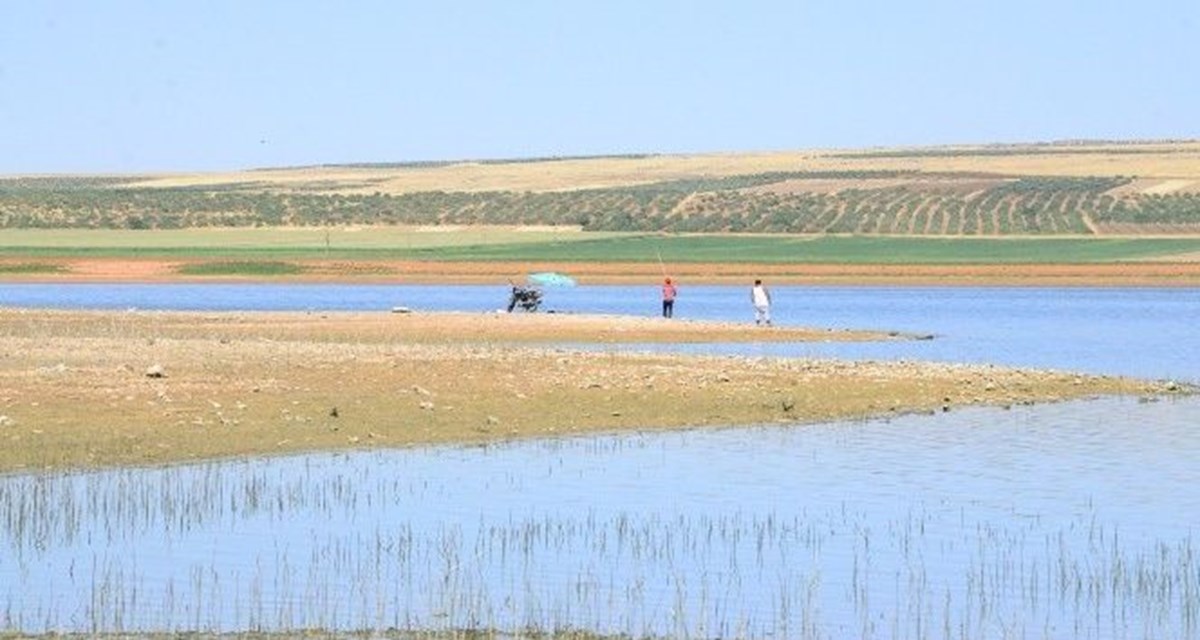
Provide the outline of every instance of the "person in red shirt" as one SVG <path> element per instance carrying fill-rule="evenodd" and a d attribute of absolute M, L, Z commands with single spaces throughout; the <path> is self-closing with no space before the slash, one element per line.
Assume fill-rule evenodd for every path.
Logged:
<path fill-rule="evenodd" d="M 677 295 L 677 290 L 672 282 L 671 278 L 667 277 L 662 286 L 662 314 L 664 318 L 672 318 L 674 302 Z"/>

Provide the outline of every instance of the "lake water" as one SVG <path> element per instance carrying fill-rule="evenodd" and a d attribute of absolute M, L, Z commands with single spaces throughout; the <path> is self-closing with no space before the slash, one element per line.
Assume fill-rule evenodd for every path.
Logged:
<path fill-rule="evenodd" d="M 1008 410 L 984 409 L 827 425 L 752 427 L 394 451 L 329 454 L 85 473 L 12 475 L 0 478 L 0 633 L 337 629 L 582 628 L 604 633 L 679 637 L 1200 638 L 1200 406 L 1198 399 L 1108 398 Z M 779 323 L 934 333 L 935 340 L 869 345 L 711 345 L 686 347 L 699 352 L 981 361 L 1200 382 L 1200 291 L 1193 289 L 823 288 L 777 287 L 775 314 Z M 171 286 L 2 286 L 0 300 L 14 306 L 228 309 L 494 309 L 504 302 L 504 287 Z M 582 287 L 548 291 L 548 304 L 561 312 L 655 313 L 654 288 Z M 748 321 L 751 316 L 745 287 L 682 288 L 677 317 Z"/>
<path fill-rule="evenodd" d="M 1026 288 L 996 288 L 772 287 L 775 323 L 843 329 L 876 329 L 935 335 L 935 340 L 865 344 L 821 343 L 681 346 L 677 349 L 732 354 L 983 362 L 1196 381 L 1200 380 L 1195 318 L 1200 317 L 1200 289 Z M 419 311 L 491 312 L 506 305 L 507 286 L 163 284 L 0 284 L 0 305 L 18 307 L 115 309 L 385 311 L 401 305 Z M 658 314 L 659 307 L 657 287 L 584 286 L 546 289 L 546 308 L 565 313 Z M 683 285 L 676 306 L 677 319 L 752 322 L 748 287 Z M 632 345 L 638 350 L 662 346 Z"/>

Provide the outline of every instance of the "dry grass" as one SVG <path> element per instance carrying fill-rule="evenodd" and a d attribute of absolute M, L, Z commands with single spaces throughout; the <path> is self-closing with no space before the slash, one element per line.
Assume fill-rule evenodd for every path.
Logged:
<path fill-rule="evenodd" d="M 1108 193 L 1115 196 L 1123 196 L 1133 194 L 1156 195 L 1173 195 L 1193 193 L 1200 193 L 1200 178 L 1193 177 L 1184 179 L 1156 178 L 1140 178 L 1132 180 L 1127 184 L 1112 190 Z"/>
<path fill-rule="evenodd" d="M 1149 393 L 1161 390 L 1136 381 L 978 366 L 703 357 L 577 351 L 529 346 L 530 340 L 575 341 L 729 339 L 828 339 L 828 334 L 733 328 L 726 325 L 592 317 L 353 314 L 81 312 L 2 310 L 0 324 L 0 471 L 157 463 L 193 459 L 360 447 L 484 441 L 630 429 L 638 430 L 770 422 L 806 422 L 898 412 L 941 410 L 968 404 L 1006 404 L 1057 400 L 1102 393 Z M 158 364 L 162 377 L 146 375 Z"/>
<path fill-rule="evenodd" d="M 1189 151 L 1151 154 L 1109 155 L 1090 153 L 1042 155 L 984 156 L 917 158 L 898 158 L 856 162 L 862 162 L 863 169 L 912 169 L 930 172 L 978 172 L 1025 176 L 1069 176 L 1078 177 L 1111 176 L 1172 177 L 1200 178 L 1200 149 L 1195 145 L 1188 145 Z"/>
<path fill-rule="evenodd" d="M 838 171 L 917 170 L 928 172 L 977 172 L 995 174 L 1035 176 L 1132 176 L 1200 181 L 1200 143 L 1186 143 L 1137 145 L 1137 153 L 1127 153 L 1129 146 L 1091 145 L 1056 148 L 1062 153 L 1044 153 L 1050 148 L 1037 146 L 1031 153 L 990 154 L 970 155 L 972 146 L 956 149 L 963 155 L 943 156 L 915 155 L 896 157 L 893 152 L 882 158 L 867 152 L 850 157 L 833 150 L 760 153 L 653 156 L 638 158 L 605 157 L 550 161 L 481 164 L 468 162 L 443 166 L 383 168 L 326 167 L 219 173 L 154 176 L 138 184 L 149 187 L 209 186 L 241 184 L 282 191 L 298 189 L 345 193 L 381 193 L 396 194 L 429 191 L 558 191 L 623 186 L 703 176 L 713 177 L 781 171 Z"/>

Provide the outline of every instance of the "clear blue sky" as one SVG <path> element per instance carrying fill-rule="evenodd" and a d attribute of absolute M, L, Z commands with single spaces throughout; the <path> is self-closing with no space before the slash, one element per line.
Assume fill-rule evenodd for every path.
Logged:
<path fill-rule="evenodd" d="M 0 174 L 212 170 L 311 164 L 639 153 L 671 153 L 1039 141 L 1070 138 L 1200 138 L 1200 0 L 740 0 L 736 2 L 628 0 L 325 0 L 9 0 L 0 17 Z"/>

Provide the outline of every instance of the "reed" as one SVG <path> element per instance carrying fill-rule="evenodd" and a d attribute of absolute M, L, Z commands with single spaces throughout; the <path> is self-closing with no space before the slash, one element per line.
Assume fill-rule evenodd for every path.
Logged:
<path fill-rule="evenodd" d="M 564 503 L 511 504 L 477 514 L 456 514 L 452 504 L 441 504 L 445 489 L 395 458 L 367 455 L 296 458 L 269 464 L 251 461 L 80 474 L 4 476 L 0 486 L 0 634 L 289 633 L 316 630 L 401 637 L 432 633 L 432 637 L 864 637 L 969 638 L 988 636 L 1105 637 L 1128 629 L 1147 636 L 1190 637 L 1200 631 L 1200 571 L 1194 537 L 1142 540 L 1100 520 L 1094 507 L 1066 518 L 1015 519 L 916 504 L 885 517 L 847 502 L 827 507 L 784 505 L 690 511 L 636 507 L 574 508 Z M 448 448 L 433 463 L 461 464 L 462 455 Z"/>

